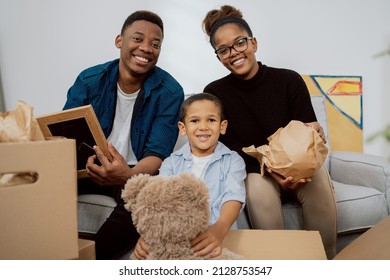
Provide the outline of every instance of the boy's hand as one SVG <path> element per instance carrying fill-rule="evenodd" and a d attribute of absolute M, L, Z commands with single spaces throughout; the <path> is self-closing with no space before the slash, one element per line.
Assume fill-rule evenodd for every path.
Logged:
<path fill-rule="evenodd" d="M 139 238 L 134 250 L 134 255 L 137 259 L 142 260 L 146 259 L 149 253 L 149 246 L 141 236 L 140 238 Z"/>
<path fill-rule="evenodd" d="M 217 224 L 213 224 L 205 231 L 199 234 L 191 243 L 193 251 L 195 256 L 199 257 L 203 256 L 207 256 L 211 258 L 216 257 L 220 255 L 222 251 L 222 243 L 224 238 L 223 229 L 219 228 Z"/>

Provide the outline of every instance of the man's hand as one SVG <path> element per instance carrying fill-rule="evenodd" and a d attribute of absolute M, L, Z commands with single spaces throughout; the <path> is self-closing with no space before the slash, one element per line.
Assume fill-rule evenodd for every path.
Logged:
<path fill-rule="evenodd" d="M 131 175 L 131 169 L 128 165 L 126 161 L 118 152 L 113 146 L 110 141 L 108 144 L 108 149 L 113 159 L 111 163 L 103 153 L 99 147 L 95 146 L 93 148 L 96 154 L 88 158 L 86 166 L 87 173 L 93 181 L 101 185 L 124 185 Z M 102 164 L 100 166 L 95 163 L 96 159 Z"/>

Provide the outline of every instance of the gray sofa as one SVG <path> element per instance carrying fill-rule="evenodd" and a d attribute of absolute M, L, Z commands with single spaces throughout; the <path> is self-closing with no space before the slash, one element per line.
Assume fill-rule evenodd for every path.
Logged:
<path fill-rule="evenodd" d="M 347 245 L 358 236 L 390 214 L 390 164 L 382 157 L 353 152 L 330 152 L 325 164 L 327 166 L 334 185 L 337 203 L 338 219 L 338 229 L 337 250 L 339 251 Z M 112 211 L 115 206 L 115 202 L 112 198 L 100 195 L 79 195 L 78 200 L 78 228 L 80 233 L 84 235 L 92 235 L 96 233 L 99 228 Z M 283 205 L 284 216 L 286 229 L 303 229 L 302 209 L 298 203 L 288 203 Z M 323 127 L 327 136 L 327 115 L 324 101 L 322 96 L 312 96 L 312 103 L 318 120 Z M 251 228 L 243 211 L 238 220 L 238 226 L 242 229 L 246 229 Z M 175 149 L 179 148 L 187 139 L 179 137 Z"/>

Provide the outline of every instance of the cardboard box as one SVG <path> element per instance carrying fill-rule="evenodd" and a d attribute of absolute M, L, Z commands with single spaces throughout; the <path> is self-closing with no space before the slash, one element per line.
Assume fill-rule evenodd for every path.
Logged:
<path fill-rule="evenodd" d="M 335 256 L 334 260 L 390 260 L 390 216 L 387 217 L 373 227 L 358 237 L 342 250 Z"/>
<path fill-rule="evenodd" d="M 15 174 L 19 175 L 30 174 L 29 178 L 35 179 L 28 183 L 19 179 L 19 183 L 12 185 L 0 183 L 0 259 L 72 259 L 78 257 L 77 205 L 77 178 L 75 141 L 70 139 L 61 140 L 39 141 L 20 143 L 0 143 L 0 172 L 2 178 L 8 175 Z"/>
<path fill-rule="evenodd" d="M 78 241 L 78 245 L 79 253 L 78 260 L 94 260 L 96 259 L 95 242 L 91 240 L 83 239 L 79 239 Z"/>
<path fill-rule="evenodd" d="M 248 260 L 327 260 L 326 255 L 321 238 L 318 231 L 290 230 L 231 230 L 224 241 L 224 246 L 234 252 L 243 256 Z"/>

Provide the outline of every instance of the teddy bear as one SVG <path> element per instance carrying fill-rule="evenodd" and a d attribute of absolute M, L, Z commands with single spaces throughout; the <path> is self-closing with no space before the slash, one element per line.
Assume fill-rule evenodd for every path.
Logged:
<path fill-rule="evenodd" d="M 206 257 L 195 257 L 191 248 L 191 241 L 201 232 L 207 229 L 209 224 L 210 214 L 208 199 L 208 190 L 203 181 L 188 173 L 184 173 L 180 175 L 163 177 L 157 175 L 139 174 L 134 176 L 128 180 L 122 192 L 122 199 L 124 200 L 126 209 L 131 212 L 133 221 L 138 232 L 149 246 L 149 250 L 148 259 L 159 260 L 172 260 L 209 259 Z M 221 255 L 212 259 L 244 259 L 243 257 L 223 247 Z M 130 259 L 135 259 L 134 253 L 130 255 Z"/>

